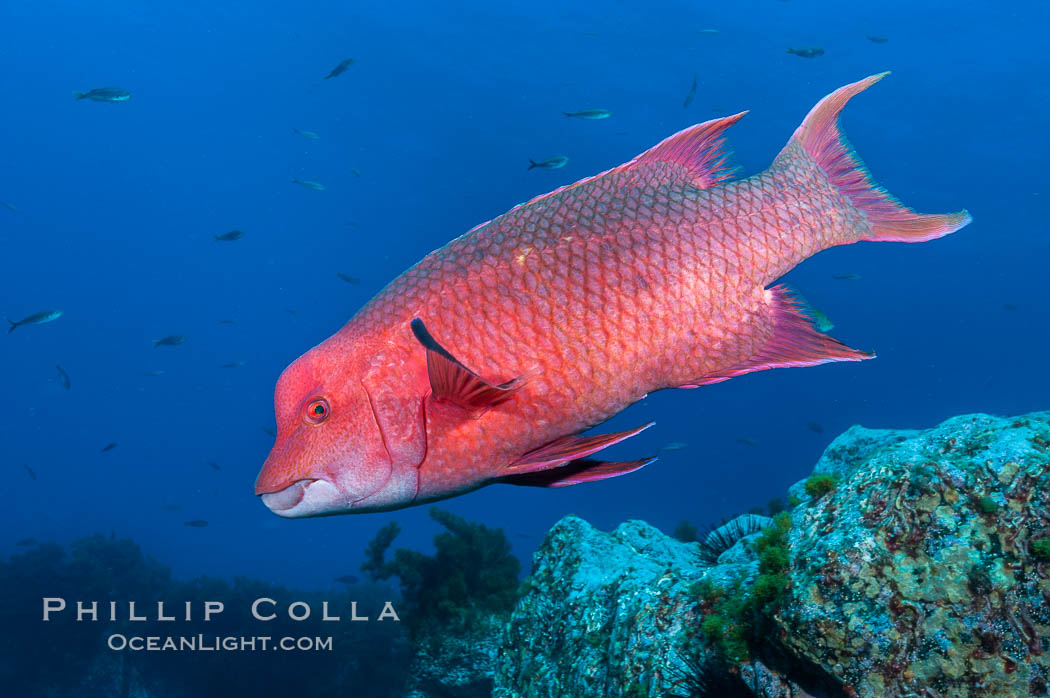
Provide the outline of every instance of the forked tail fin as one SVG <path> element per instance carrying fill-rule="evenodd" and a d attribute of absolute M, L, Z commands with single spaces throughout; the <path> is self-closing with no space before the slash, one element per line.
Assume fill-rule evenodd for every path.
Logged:
<path fill-rule="evenodd" d="M 842 87 L 823 98 L 808 114 L 776 161 L 800 155 L 792 146 L 797 144 L 813 159 L 839 191 L 866 218 L 871 230 L 860 235 L 860 240 L 918 242 L 938 238 L 956 231 L 970 222 L 971 218 L 966 210 L 949 214 L 920 214 L 905 206 L 873 181 L 866 167 L 857 155 L 839 127 L 838 120 L 839 113 L 850 99 L 883 78 L 888 72 L 875 75 Z"/>

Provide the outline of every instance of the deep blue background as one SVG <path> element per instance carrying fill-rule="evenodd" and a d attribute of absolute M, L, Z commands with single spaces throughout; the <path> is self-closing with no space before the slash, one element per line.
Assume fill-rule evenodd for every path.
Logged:
<path fill-rule="evenodd" d="M 857 348 L 878 350 L 877 361 L 758 373 L 705 389 L 655 394 L 603 427 L 611 431 L 655 419 L 658 426 L 616 448 L 612 456 L 636 459 L 676 440 L 690 444 L 631 477 L 556 491 L 491 487 L 442 505 L 466 517 L 505 528 L 524 557 L 558 517 L 575 512 L 603 528 L 637 517 L 669 530 L 682 518 L 704 523 L 764 503 L 807 474 L 832 436 L 849 426 L 922 427 L 961 412 L 1017 413 L 1050 407 L 1046 148 L 1047 100 L 1046 4 L 974 2 L 846 4 L 807 0 L 738 2 L 721 7 L 689 2 L 344 3 L 186 1 L 164 7 L 83 1 L 6 3 L 0 12 L 0 196 L 19 210 L 0 209 L 0 312 L 15 319 L 52 306 L 67 312 L 55 323 L 0 336 L 0 461 L 4 485 L 0 552 L 9 553 L 20 537 L 67 540 L 96 531 L 133 537 L 181 574 L 247 575 L 304 586 L 326 586 L 334 576 L 356 572 L 362 548 L 381 524 L 396 518 L 406 530 L 399 543 L 427 549 L 435 528 L 423 507 L 380 515 L 287 521 L 270 514 L 252 494 L 253 480 L 271 445 L 272 387 L 284 366 L 337 329 L 387 281 L 448 239 L 534 195 L 616 165 L 691 123 L 751 108 L 729 137 L 746 174 L 765 168 L 814 102 L 840 85 L 889 68 L 895 74 L 849 105 L 843 124 L 879 182 L 921 212 L 971 211 L 976 222 L 952 237 L 925 244 L 868 243 L 826 251 L 792 271 L 787 280 L 838 323 L 833 334 Z M 71 91 L 113 85 L 134 91 L 128 104 L 73 101 Z M 559 112 L 594 106 L 614 112 L 606 121 L 567 120 Z M 528 158 L 569 155 L 566 169 L 525 171 Z M 150 340 L 176 332 L 190 339 L 183 347 L 152 349 Z M 784 53 L 787 46 L 824 46 L 826 55 L 809 60 Z M 242 241 L 217 245 L 210 236 L 236 228 L 248 232 Z M 358 60 L 343 76 L 321 80 L 341 58 Z M 324 182 L 328 191 L 308 191 L 289 182 L 292 176 Z M 681 106 L 695 71 L 700 84 L 691 108 Z M 69 394 L 56 381 L 56 362 L 73 377 Z M 363 279 L 358 287 L 335 278 L 337 270 Z M 322 140 L 305 141 L 293 128 L 317 131 Z M 203 530 L 182 525 L 198 517 L 211 521 Z"/>

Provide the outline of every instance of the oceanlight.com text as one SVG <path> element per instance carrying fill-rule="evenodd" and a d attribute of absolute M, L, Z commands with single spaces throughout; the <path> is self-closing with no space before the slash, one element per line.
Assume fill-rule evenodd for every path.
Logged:
<path fill-rule="evenodd" d="M 107 636 L 107 646 L 113 651 L 216 651 L 239 652 L 262 651 L 333 651 L 333 637 L 308 636 L 275 638 L 271 636 L 209 636 L 204 634 L 181 636 L 130 636 L 117 633 Z"/>

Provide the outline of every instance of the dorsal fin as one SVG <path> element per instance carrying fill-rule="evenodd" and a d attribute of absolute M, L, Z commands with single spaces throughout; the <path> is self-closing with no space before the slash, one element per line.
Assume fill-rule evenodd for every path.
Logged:
<path fill-rule="evenodd" d="M 686 128 L 671 136 L 617 169 L 627 169 L 643 162 L 665 162 L 679 165 L 686 169 L 696 188 L 709 188 L 729 179 L 737 169 L 727 164 L 730 153 L 726 151 L 724 132 L 749 112 L 745 111 L 737 114 L 712 120 Z"/>
<path fill-rule="evenodd" d="M 433 395 L 436 399 L 452 403 L 469 410 L 481 410 L 495 406 L 510 398 L 521 385 L 521 381 L 514 380 L 498 385 L 492 385 L 470 370 L 435 340 L 426 328 L 421 319 L 416 318 L 411 321 L 411 328 L 416 338 L 426 350 L 428 375 Z"/>
<path fill-rule="evenodd" d="M 684 174 L 696 188 L 708 188 L 730 179 L 737 168 L 727 164 L 729 154 L 725 149 L 724 132 L 749 112 L 745 111 L 737 114 L 712 120 L 686 128 L 671 136 L 629 161 L 611 169 L 554 190 L 514 207 L 511 211 L 537 202 L 590 182 L 609 174 L 626 171 L 646 162 L 663 162 L 680 165 L 685 170 Z M 472 232 L 486 224 L 481 224 L 467 232 Z"/>

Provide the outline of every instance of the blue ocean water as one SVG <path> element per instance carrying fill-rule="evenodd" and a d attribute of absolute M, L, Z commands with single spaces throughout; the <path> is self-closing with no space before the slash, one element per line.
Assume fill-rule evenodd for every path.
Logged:
<path fill-rule="evenodd" d="M 8 555 L 22 537 L 65 542 L 97 531 L 134 539 L 181 577 L 242 575 L 303 588 L 330 588 L 336 576 L 357 573 L 365 544 L 391 519 L 402 524 L 398 545 L 428 550 L 437 527 L 423 507 L 373 515 L 286 521 L 266 511 L 251 489 L 271 442 L 273 383 L 287 363 L 340 328 L 376 291 L 426 253 L 523 200 L 621 163 L 686 125 L 750 108 L 752 112 L 728 134 L 738 162 L 748 175 L 766 167 L 815 101 L 838 86 L 887 69 L 894 75 L 848 105 L 843 126 L 878 182 L 920 212 L 971 211 L 976 222 L 955 235 L 925 244 L 867 243 L 825 251 L 791 271 L 786 280 L 837 323 L 832 334 L 854 347 L 878 351 L 878 360 L 758 373 L 702 389 L 656 393 L 603 426 L 611 432 L 655 420 L 658 426 L 610 451 L 614 460 L 660 454 L 661 461 L 629 477 L 557 490 L 491 487 L 441 504 L 465 518 L 504 528 L 524 561 L 557 519 L 572 512 L 605 529 L 635 517 L 670 531 L 682 518 L 703 524 L 764 504 L 807 473 L 831 438 L 849 426 L 922 427 L 967 411 L 1011 414 L 1046 408 L 1050 385 L 1044 357 L 1050 336 L 1046 220 L 1047 8 L 1041 3 L 843 3 L 765 0 L 715 5 L 679 2 L 342 3 L 188 2 L 167 5 L 109 2 L 9 3 L 0 9 L 0 93 L 3 97 L 0 233 L 0 311 L 14 320 L 49 307 L 66 311 L 54 324 L 22 327 L 0 339 L 3 380 L 0 426 L 6 489 L 0 552 Z M 72 99 L 72 92 L 105 86 L 125 87 L 134 97 L 120 105 Z M 566 119 L 561 112 L 599 106 L 614 114 L 601 122 Z M 527 171 L 529 159 L 568 155 L 564 169 Z M 329 70 L 347 56 L 356 61 L 343 75 L 323 81 Z M 819 45 L 825 54 L 808 60 L 785 51 Z M 153 348 L 154 339 L 185 334 L 183 346 Z M 218 244 L 212 235 L 244 230 L 244 239 Z M 322 181 L 324 192 L 300 188 L 291 179 Z M 68 393 L 59 382 L 56 363 L 72 378 Z M 696 99 L 682 107 L 695 73 Z"/>

